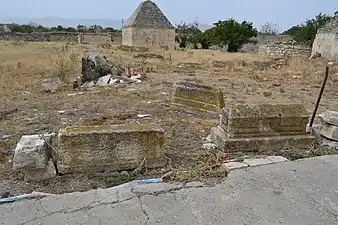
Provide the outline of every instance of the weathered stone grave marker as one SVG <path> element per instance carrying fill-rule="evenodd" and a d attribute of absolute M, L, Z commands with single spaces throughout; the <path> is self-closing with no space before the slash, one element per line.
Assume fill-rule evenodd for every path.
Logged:
<path fill-rule="evenodd" d="M 85 173 L 91 171 L 98 171 L 105 170 L 116 171 L 133 169 L 137 168 L 145 158 L 147 168 L 155 168 L 164 166 L 166 162 L 163 149 L 164 145 L 164 132 L 162 128 L 153 124 L 123 124 L 125 125 L 101 126 L 78 126 L 70 127 L 60 130 L 59 135 L 58 167 L 61 173 Z"/>
<path fill-rule="evenodd" d="M 220 149 L 228 152 L 245 151 L 255 152 L 256 151 L 274 151 L 290 149 L 307 149 L 311 148 L 315 140 L 313 136 L 306 134 L 306 126 L 308 122 L 309 114 L 303 106 L 298 104 L 282 105 L 264 104 L 266 105 L 240 105 L 228 106 L 222 109 L 220 117 L 220 126 L 211 129 L 211 136 L 212 140 Z"/>
<path fill-rule="evenodd" d="M 172 104 L 180 106 L 186 106 L 194 108 L 205 111 L 218 112 L 224 105 L 224 98 L 222 92 L 219 90 L 208 86 L 197 84 L 185 82 L 179 82 L 175 83 L 172 97 Z"/>

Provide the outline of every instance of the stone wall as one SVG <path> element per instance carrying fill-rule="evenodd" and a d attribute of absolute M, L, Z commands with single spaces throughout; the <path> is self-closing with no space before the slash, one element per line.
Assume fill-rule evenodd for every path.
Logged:
<path fill-rule="evenodd" d="M 39 32 L 27 33 L 7 32 L 0 32 L 0 40 L 4 40 L 11 41 L 9 40 L 19 41 L 42 42 L 78 42 L 78 33 L 62 32 Z M 121 34 L 112 34 L 106 33 L 98 34 L 92 33 L 92 34 L 88 33 L 84 35 L 84 43 L 88 43 L 95 44 L 105 43 L 108 41 L 114 40 L 115 43 L 121 43 L 121 38 L 122 40 Z"/>
<path fill-rule="evenodd" d="M 129 27 L 123 29 L 122 40 L 122 44 L 124 45 L 140 47 L 155 48 L 165 48 L 169 50 L 173 50 L 175 47 L 175 30 L 173 29 L 159 29 L 139 28 Z"/>
<path fill-rule="evenodd" d="M 272 44 L 265 44 L 259 45 L 259 53 L 265 54 L 265 55 L 273 57 L 277 56 L 305 56 L 309 57 L 311 53 L 311 48 L 306 46 L 290 43 L 276 43 Z"/>

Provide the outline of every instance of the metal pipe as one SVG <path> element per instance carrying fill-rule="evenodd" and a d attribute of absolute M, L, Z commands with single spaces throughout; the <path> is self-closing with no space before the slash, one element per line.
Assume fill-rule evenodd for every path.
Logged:
<path fill-rule="evenodd" d="M 322 86 L 317 100 L 313 114 L 310 122 L 309 127 L 311 129 L 314 122 L 317 111 L 322 97 L 322 95 L 326 85 L 329 73 L 329 66 L 326 66 L 326 69 L 323 84 L 322 82 Z"/>

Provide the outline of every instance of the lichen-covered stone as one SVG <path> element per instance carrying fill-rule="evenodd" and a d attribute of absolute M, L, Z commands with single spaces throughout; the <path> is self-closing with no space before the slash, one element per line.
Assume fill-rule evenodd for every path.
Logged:
<path fill-rule="evenodd" d="M 56 172 L 55 167 L 52 161 L 49 161 L 46 167 L 41 169 L 28 169 L 24 171 L 25 175 L 24 180 L 27 181 L 33 181 L 46 180 L 51 178 L 56 177 Z"/>
<path fill-rule="evenodd" d="M 13 169 L 42 169 L 46 167 L 49 158 L 48 154 L 48 148 L 51 143 L 51 139 L 52 135 L 44 135 L 44 139 L 38 135 L 24 135 L 21 139 L 17 145 L 14 153 L 13 162 Z"/>
<path fill-rule="evenodd" d="M 331 125 L 338 126 L 338 112 L 328 110 L 323 114 L 322 119 L 323 121 Z"/>
<path fill-rule="evenodd" d="M 338 127 L 333 125 L 327 124 L 323 124 L 321 129 L 320 134 L 326 138 L 331 140 L 338 141 Z"/>
<path fill-rule="evenodd" d="M 123 125 L 103 126 L 80 126 L 68 127 L 59 131 L 59 141 L 58 166 L 61 173 L 78 172 L 100 171 L 104 170 L 117 171 L 133 169 L 137 168 L 143 161 L 148 168 L 162 167 L 166 162 L 163 149 L 164 145 L 164 132 L 162 128 L 156 125 L 150 124 L 127 124 Z"/>
<path fill-rule="evenodd" d="M 282 150 L 291 150 L 289 149 L 306 150 L 312 148 L 315 142 L 315 137 L 310 135 L 299 135 L 281 136 L 261 137 L 239 138 L 229 138 L 226 132 L 220 127 L 216 127 L 211 129 L 211 136 L 212 140 L 217 146 L 221 150 L 225 152 L 231 153 L 240 152 L 261 152 L 265 151 L 272 152 L 276 152 Z"/>
<path fill-rule="evenodd" d="M 172 104 L 176 105 L 192 107 L 200 110 L 216 112 L 220 110 L 224 105 L 224 99 L 223 94 L 220 90 L 207 86 L 192 83 L 184 82 L 179 82 L 174 85 L 174 89 L 172 99 Z"/>
<path fill-rule="evenodd" d="M 240 105 L 228 106 L 222 109 L 220 123 L 221 128 L 226 132 L 228 138 L 238 138 L 261 137 L 300 135 L 306 135 L 306 125 L 308 122 L 309 114 L 303 105 L 296 104 L 284 105 L 262 104 L 264 105 Z"/>

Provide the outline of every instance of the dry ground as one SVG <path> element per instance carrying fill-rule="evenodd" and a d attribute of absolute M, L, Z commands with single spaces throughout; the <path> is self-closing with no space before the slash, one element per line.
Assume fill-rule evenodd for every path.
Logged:
<path fill-rule="evenodd" d="M 99 46 L 109 60 L 130 68 L 151 67 L 154 71 L 148 74 L 144 83 L 73 91 L 71 82 L 80 72 L 81 56 L 93 46 L 59 43 L 0 42 L 0 133 L 11 135 L 11 137 L 0 141 L 0 192 L 9 191 L 14 194 L 36 190 L 57 193 L 82 190 L 110 185 L 111 173 L 95 174 L 91 176 L 65 175 L 51 181 L 29 184 L 22 181 L 22 174 L 11 170 L 12 151 L 22 135 L 49 132 L 56 132 L 63 127 L 75 124 L 106 124 L 155 122 L 164 127 L 166 134 L 166 152 L 172 160 L 171 166 L 177 169 L 191 167 L 191 158 L 201 154 L 202 139 L 208 135 L 211 127 L 218 123 L 218 115 L 200 112 L 185 108 L 170 107 L 170 97 L 173 83 L 177 81 L 190 81 L 221 88 L 228 103 L 302 103 L 312 112 L 323 78 L 326 62 L 320 59 L 314 60 L 298 57 L 277 60 L 269 59 L 257 54 L 227 53 L 215 51 L 194 50 L 165 52 L 159 52 L 165 59 L 134 59 L 132 51 L 127 51 L 118 46 L 104 45 Z M 338 110 L 336 75 L 338 67 L 332 67 L 328 85 L 325 91 L 319 111 L 327 109 Z M 41 88 L 41 79 L 54 75 L 58 71 L 62 71 L 69 83 L 64 85 L 61 91 L 55 94 L 44 93 Z M 150 114 L 149 118 L 138 119 L 137 114 Z M 81 92 L 84 94 L 68 95 Z"/>

